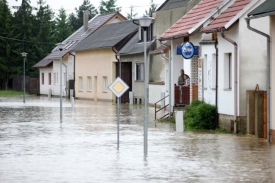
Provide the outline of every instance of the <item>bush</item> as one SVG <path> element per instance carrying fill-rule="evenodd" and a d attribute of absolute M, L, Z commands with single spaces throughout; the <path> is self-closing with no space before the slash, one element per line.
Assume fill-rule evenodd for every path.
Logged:
<path fill-rule="evenodd" d="M 215 120 L 216 108 L 215 106 L 208 104 L 202 101 L 201 101 L 196 100 L 192 102 L 190 106 L 187 106 L 186 111 L 184 117 L 184 124 L 187 129 L 193 129 L 208 130 L 212 130 L 216 128 Z"/>

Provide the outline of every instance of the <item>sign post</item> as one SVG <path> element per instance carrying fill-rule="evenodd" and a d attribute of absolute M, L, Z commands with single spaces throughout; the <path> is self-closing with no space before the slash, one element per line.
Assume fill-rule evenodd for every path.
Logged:
<path fill-rule="evenodd" d="M 119 131 L 120 115 L 120 98 L 129 88 L 129 86 L 119 77 L 117 77 L 115 81 L 108 87 L 117 98 L 117 149 L 119 149 Z"/>

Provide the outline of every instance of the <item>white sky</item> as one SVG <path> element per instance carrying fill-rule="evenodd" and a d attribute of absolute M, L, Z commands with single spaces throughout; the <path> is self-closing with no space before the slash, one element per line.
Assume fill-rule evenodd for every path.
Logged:
<path fill-rule="evenodd" d="M 143 15 L 145 11 L 149 9 L 151 0 L 117 0 L 116 4 L 120 7 L 122 7 L 121 12 L 124 16 L 128 16 L 127 15 L 130 11 L 130 5 L 134 6 L 134 13 L 138 13 L 136 17 L 139 17 Z M 59 9 L 62 7 L 67 10 L 66 11 L 68 15 L 72 12 L 75 12 L 74 9 L 76 7 L 78 8 L 83 2 L 83 0 L 45 0 L 48 5 L 52 8 L 55 13 L 56 14 L 57 14 Z M 8 3 L 10 7 L 14 6 L 18 6 L 22 4 L 22 0 L 8 0 Z M 97 8 L 99 7 L 100 1 L 101 0 L 90 0 L 91 4 Z M 158 5 L 158 6 L 162 4 L 166 0 L 153 0 L 154 3 Z M 37 0 L 29 0 L 31 1 L 31 5 L 35 7 L 37 6 Z M 13 10 L 11 11 L 15 11 L 17 10 Z"/>

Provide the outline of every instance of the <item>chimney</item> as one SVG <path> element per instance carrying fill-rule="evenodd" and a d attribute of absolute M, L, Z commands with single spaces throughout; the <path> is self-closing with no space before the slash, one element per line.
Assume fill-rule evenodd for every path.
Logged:
<path fill-rule="evenodd" d="M 83 21 L 84 31 L 87 31 L 88 29 L 88 24 L 89 14 L 88 10 L 84 10 L 86 11 L 83 11 Z"/>

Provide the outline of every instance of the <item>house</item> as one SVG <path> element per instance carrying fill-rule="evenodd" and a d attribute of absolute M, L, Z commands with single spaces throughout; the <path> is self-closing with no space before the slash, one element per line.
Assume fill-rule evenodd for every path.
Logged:
<path fill-rule="evenodd" d="M 264 56 L 266 57 L 266 45 L 257 44 L 264 41 L 264 37 L 255 37 L 255 33 L 247 31 L 245 18 L 248 12 L 264 1 L 254 0 L 233 0 L 225 10 L 222 10 L 218 16 L 212 19 L 210 23 L 205 24 L 201 31 L 203 33 L 210 33 L 216 35 L 217 46 L 218 48 L 215 47 L 215 43 L 209 44 L 209 40 L 203 40 L 201 43 L 201 57 L 203 64 L 203 80 L 204 86 L 203 99 L 208 103 L 214 104 L 216 102 L 219 115 L 219 127 L 223 129 L 232 130 L 233 125 L 235 133 L 240 130 L 244 133 L 246 133 L 247 106 L 247 91 L 255 89 L 256 85 L 259 84 L 262 89 L 266 87 L 266 69 Z M 264 19 L 261 21 L 255 21 L 257 27 L 262 27 L 263 30 L 269 32 L 268 19 Z M 253 50 L 259 54 L 251 54 L 251 47 L 247 45 L 255 45 Z M 240 123 L 237 130 L 237 121 L 241 122 Z"/>
<path fill-rule="evenodd" d="M 138 26 L 131 21 L 125 21 L 106 25 L 102 27 L 97 31 L 89 36 L 77 45 L 74 49 L 76 57 L 76 98 L 83 99 L 90 99 L 96 101 L 115 101 L 115 97 L 110 90 L 109 92 L 108 86 L 116 79 L 114 78 L 119 75 L 117 67 L 119 66 L 117 58 L 118 56 L 117 54 L 132 37 L 136 34 L 138 30 Z M 128 67 L 124 69 L 129 71 L 127 74 L 131 76 L 132 68 Z M 132 84 L 126 82 L 129 87 Z"/>
<path fill-rule="evenodd" d="M 211 39 L 213 35 L 202 34 L 199 32 L 204 23 L 209 22 L 213 18 L 217 16 L 220 10 L 228 6 L 229 0 L 202 0 L 167 30 L 160 36 L 160 41 L 166 41 L 170 40 L 171 42 L 171 86 L 172 90 L 171 95 L 171 105 L 175 106 L 177 101 L 175 101 L 175 92 L 178 92 L 178 88 L 174 87 L 174 84 L 177 84 L 180 73 L 180 69 L 184 69 L 186 73 L 190 76 L 191 80 L 190 87 L 190 92 L 187 90 L 190 93 L 189 98 L 191 102 L 194 99 L 198 98 L 197 89 L 198 91 L 198 60 L 200 56 L 199 54 L 194 55 L 191 59 L 183 58 L 181 53 L 177 52 L 177 48 L 185 42 L 191 42 L 195 46 L 199 46 L 201 40 L 206 39 Z"/>
<path fill-rule="evenodd" d="M 49 95 L 49 91 L 52 95 L 60 95 L 60 57 L 62 57 L 63 71 L 62 76 L 62 96 L 68 96 L 70 89 L 74 89 L 75 82 L 74 77 L 75 79 L 75 54 L 73 50 L 75 46 L 88 36 L 96 31 L 101 27 L 108 24 L 123 21 L 127 19 L 118 12 L 101 15 L 97 15 L 89 21 L 87 11 L 84 15 L 84 25 L 75 32 L 65 40 L 61 43 L 65 44 L 63 51 L 59 51 L 57 47 L 53 49 L 53 51 L 48 55 L 32 67 L 39 69 L 39 94 L 45 95 Z M 73 96 L 73 93 L 69 94 Z"/>
<path fill-rule="evenodd" d="M 266 64 L 267 66 L 267 91 L 270 95 L 267 96 L 268 107 L 267 108 L 267 118 L 268 137 L 267 137 L 269 142 L 270 141 L 275 142 L 275 96 L 275 90 L 272 88 L 275 88 L 275 34 L 275 5 L 274 0 L 267 0 L 261 4 L 248 14 L 248 20 L 247 24 L 251 22 L 251 26 L 257 30 L 261 32 L 261 33 L 267 31 L 262 27 L 258 26 L 255 28 L 255 21 L 266 21 L 263 19 L 269 18 L 270 20 L 269 25 L 270 29 L 270 33 L 265 35 L 265 40 L 262 42 L 257 43 L 264 47 L 266 41 L 269 46 L 270 44 L 271 50 L 267 49 L 267 53 L 262 55 L 265 55 L 264 60 L 266 60 L 265 66 Z M 253 39 L 259 39 L 259 37 L 264 36 L 259 34 L 259 33 L 254 35 Z M 252 46 L 251 44 L 251 49 L 255 50 L 257 44 L 253 44 Z M 269 132 L 270 129 L 270 134 Z"/>
<path fill-rule="evenodd" d="M 129 85 L 130 83 L 130 89 L 127 93 L 122 96 L 122 102 L 126 102 L 143 104 L 144 102 L 144 84 L 145 80 L 144 65 L 144 48 L 143 31 L 138 31 L 132 38 L 119 52 L 121 64 L 121 76 L 124 81 L 129 80 L 130 80 Z M 151 29 L 153 24 L 152 23 L 147 32 L 146 50 L 147 54 L 147 67 L 148 69 L 149 67 L 149 52 L 152 48 L 152 44 L 154 43 L 154 39 L 152 29 Z M 131 91 L 133 95 L 133 101 L 129 102 L 129 91 Z M 130 75 L 124 75 L 128 72 L 130 71 Z M 147 74 L 148 76 L 149 74 L 148 70 L 147 68 Z"/>
<path fill-rule="evenodd" d="M 150 62 L 149 83 L 149 104 L 153 104 L 161 99 L 161 93 L 165 93 L 165 96 L 169 95 L 169 63 L 166 59 L 162 57 L 162 52 L 166 53 L 165 57 L 169 57 L 168 52 L 171 42 L 169 41 L 163 42 L 166 46 L 162 45 L 158 40 L 154 44 L 154 46 L 156 49 L 150 52 L 151 56 Z M 193 8 L 201 0 L 185 0 L 181 1 L 175 0 L 166 0 L 153 14 L 155 21 L 153 29 L 154 29 L 154 34 L 157 39 L 168 29 L 177 21 Z M 166 98 L 166 104 L 170 101 Z"/>

